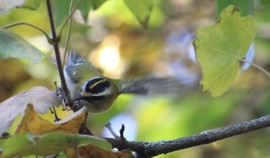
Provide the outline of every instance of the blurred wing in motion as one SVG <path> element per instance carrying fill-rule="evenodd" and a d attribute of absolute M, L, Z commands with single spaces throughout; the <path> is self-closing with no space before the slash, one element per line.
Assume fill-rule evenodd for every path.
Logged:
<path fill-rule="evenodd" d="M 125 80 L 121 81 L 119 85 L 119 89 L 120 93 L 124 93 L 143 94 L 153 95 L 164 94 L 169 94 L 182 95 L 188 92 L 189 91 L 194 91 L 199 83 L 193 83 L 191 84 L 180 81 L 176 78 L 147 78 L 145 79 L 129 80 Z"/>
<path fill-rule="evenodd" d="M 89 63 L 86 58 L 73 51 L 71 51 L 66 63 L 65 68 L 65 70 L 67 74 L 71 79 L 74 83 L 77 83 L 81 81 L 86 81 L 84 80 L 94 76 L 101 75 L 97 72 L 96 68 Z"/>
<path fill-rule="evenodd" d="M 147 85 L 146 84 L 146 80 L 144 79 L 139 79 L 135 80 L 131 79 L 132 80 L 121 80 L 118 87 L 120 95 L 121 93 L 125 93 L 142 94 L 147 94 L 149 90 Z"/>

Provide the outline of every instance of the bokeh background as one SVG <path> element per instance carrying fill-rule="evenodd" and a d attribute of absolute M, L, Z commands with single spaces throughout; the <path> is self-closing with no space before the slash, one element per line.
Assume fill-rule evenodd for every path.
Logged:
<path fill-rule="evenodd" d="M 201 69 L 196 61 L 192 42 L 196 37 L 196 30 L 201 27 L 214 24 L 220 11 L 217 2 L 213 0 L 154 0 L 154 7 L 150 17 L 148 27 L 143 28 L 126 6 L 123 0 L 111 0 L 106 2 L 98 9 L 90 12 L 86 22 L 77 10 L 74 14 L 69 49 L 75 49 L 87 57 L 92 64 L 101 69 L 106 77 L 117 78 L 138 78 L 150 76 L 173 76 L 179 79 L 179 82 L 191 85 L 197 85 L 201 77 Z M 220 127 L 266 115 L 270 112 L 270 95 L 269 78 L 263 73 L 254 67 L 250 67 L 246 70 L 239 70 L 238 76 L 230 90 L 220 97 L 214 98 L 206 93 L 202 93 L 200 85 L 193 89 L 183 89 L 178 93 L 167 95 L 144 96 L 124 95 L 120 96 L 109 111 L 101 114 L 90 114 L 87 123 L 94 135 L 112 137 L 104 127 L 104 123 L 110 122 L 117 133 L 123 123 L 126 127 L 125 134 L 128 140 L 153 141 L 173 139 Z M 8 29 L 23 37 L 48 56 L 39 64 L 34 64 L 24 59 L 10 59 L 0 60 L 0 102 L 22 91 L 27 90 L 34 86 L 45 86 L 53 90 L 55 80 L 60 84 L 52 47 L 41 33 L 26 26 L 19 26 Z M 218 157 L 222 158 L 233 157 L 241 158 L 252 157 L 269 157 L 270 151 L 269 129 L 267 128 L 213 143 L 178 151 L 156 157 L 172 158 L 185 157 L 208 158 Z M 246 0 L 248 13 L 254 16 L 257 30 L 257 34 L 254 41 L 255 53 L 253 62 L 269 71 L 270 67 L 270 15 L 270 3 L 266 0 Z M 44 1 L 37 11 L 22 9 L 16 9 L 0 17 L 0 27 L 12 23 L 22 21 L 28 22 L 37 26 L 49 33 L 49 23 Z M 64 118 L 71 113 L 58 107 L 57 111 L 60 118 Z M 49 113 L 44 116 L 53 121 L 53 115 Z M 63 31 L 62 41 L 64 42 L 66 30 Z M 57 25 L 59 31 L 61 22 L 56 20 Z M 61 51 L 63 51 L 63 42 L 62 43 Z"/>

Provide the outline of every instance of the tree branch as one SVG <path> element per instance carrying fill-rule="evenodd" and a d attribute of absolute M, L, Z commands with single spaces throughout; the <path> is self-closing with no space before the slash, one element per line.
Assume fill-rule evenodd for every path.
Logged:
<path fill-rule="evenodd" d="M 51 5 L 50 0 L 46 0 L 47 9 L 49 17 L 51 29 L 52 35 L 53 45 L 55 53 L 57 65 L 62 87 L 65 94 L 65 98 L 69 106 L 73 106 L 73 102 L 70 97 L 70 95 L 66 82 L 63 72 L 63 68 L 60 55 L 59 48 L 59 37 L 56 33 L 54 22 L 53 18 Z"/>
<path fill-rule="evenodd" d="M 268 127 L 270 126 L 270 114 L 259 118 L 227 126 L 227 127 L 204 131 L 200 133 L 185 137 L 172 140 L 163 140 L 155 142 L 149 142 L 123 141 L 123 139 L 104 138 L 113 144 L 113 148 L 124 149 L 130 149 L 133 151 L 137 152 L 138 156 L 143 158 L 148 157 L 152 157 L 160 154 L 164 154 L 175 151 L 204 144 L 208 144 L 220 140 L 234 136 L 249 132 Z"/>

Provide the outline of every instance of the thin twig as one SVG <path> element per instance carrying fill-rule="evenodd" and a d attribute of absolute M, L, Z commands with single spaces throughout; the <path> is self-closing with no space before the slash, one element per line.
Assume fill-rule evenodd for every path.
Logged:
<path fill-rule="evenodd" d="M 63 30 L 67 22 L 71 23 L 69 22 L 72 16 L 76 10 L 83 0 L 80 0 L 76 5 L 70 12 L 68 16 L 64 22 L 59 32 L 60 37 L 61 35 Z M 72 6 L 72 1 L 71 4 Z M 70 7 L 71 9 L 71 6 Z"/>
<path fill-rule="evenodd" d="M 124 136 L 125 127 L 123 123 L 120 130 L 119 129 L 120 137 L 121 139 L 125 139 Z"/>
<path fill-rule="evenodd" d="M 105 126 L 110 132 L 114 137 L 116 139 L 120 139 L 120 138 L 114 131 L 111 126 L 111 123 L 109 122 L 105 124 Z"/>
<path fill-rule="evenodd" d="M 63 72 L 63 68 L 62 66 L 60 54 L 59 47 L 59 39 L 56 33 L 54 22 L 53 18 L 51 5 L 50 0 L 46 0 L 48 14 L 49 16 L 50 23 L 52 35 L 53 45 L 55 53 L 57 65 L 58 66 L 58 70 L 61 81 L 62 87 L 64 92 L 66 96 L 67 102 L 69 106 L 73 106 L 73 102 L 72 102 L 68 88 L 66 82 Z"/>
<path fill-rule="evenodd" d="M 152 157 L 157 155 L 164 154 L 175 151 L 204 144 L 208 144 L 220 140 L 234 136 L 249 132 L 268 127 L 270 126 L 270 114 L 259 118 L 243 122 L 230 125 L 226 127 L 210 130 L 205 131 L 200 133 L 189 136 L 172 140 L 163 140 L 155 142 L 146 142 L 126 141 L 124 142 L 118 139 L 108 138 L 105 139 L 112 143 L 113 147 L 124 149 L 122 148 L 129 149 L 136 152 L 141 157 Z"/>
<path fill-rule="evenodd" d="M 16 23 L 10 24 L 3 27 L 1 28 L 3 29 L 7 29 L 15 26 L 24 25 L 29 26 L 39 31 L 46 36 L 48 42 L 50 43 L 51 38 L 49 36 L 45 31 L 38 27 L 32 24 L 25 22 L 18 22 Z"/>
<path fill-rule="evenodd" d="M 62 64 L 64 65 L 65 60 L 66 62 L 67 50 L 70 39 L 71 29 L 72 21 L 72 17 L 71 15 L 69 19 L 68 17 L 67 35 L 64 46 L 64 55 Z M 71 0 L 69 8 L 69 14 L 70 16 L 72 12 L 71 9 L 72 11 L 72 5 L 73 7 L 74 0 Z M 64 28 L 65 24 L 64 22 L 64 25 L 61 27 Z M 60 34 L 60 36 L 62 32 L 62 28 Z"/>

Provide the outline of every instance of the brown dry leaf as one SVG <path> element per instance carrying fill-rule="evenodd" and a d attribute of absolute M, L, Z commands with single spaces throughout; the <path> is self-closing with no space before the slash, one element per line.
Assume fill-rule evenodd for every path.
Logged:
<path fill-rule="evenodd" d="M 130 150 L 120 151 L 116 152 L 105 150 L 101 148 L 91 145 L 85 145 L 87 146 L 82 146 L 78 148 L 78 152 L 79 152 L 81 158 L 134 158 Z"/>
<path fill-rule="evenodd" d="M 27 131 L 33 134 L 44 134 L 49 132 L 58 131 L 64 131 L 70 133 L 78 133 L 80 126 L 84 120 L 85 118 L 85 110 L 84 108 L 80 110 L 66 118 L 56 123 L 52 123 L 47 120 L 44 119 L 34 110 L 32 105 L 28 105 L 28 106 L 23 115 L 19 123 L 15 132 L 15 134 L 19 134 L 24 132 Z"/>
<path fill-rule="evenodd" d="M 50 106 L 57 106 L 61 104 L 59 100 L 55 95 L 55 92 L 50 90 L 45 87 L 39 86 L 35 87 L 34 87 L 27 91 L 24 91 L 0 103 L 0 135 L 1 135 L 11 126 L 15 119 L 18 115 L 23 113 L 26 109 L 28 104 L 32 104 L 37 112 L 42 114 L 46 113 L 49 109 Z"/>

